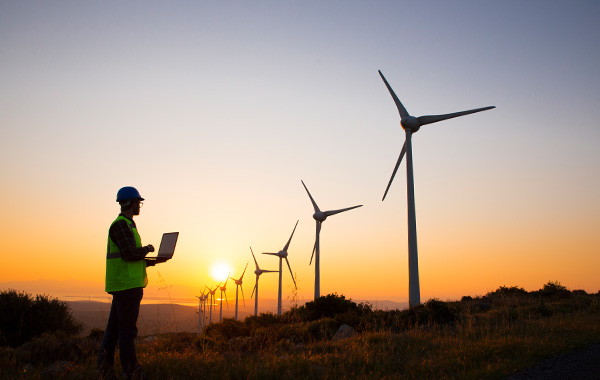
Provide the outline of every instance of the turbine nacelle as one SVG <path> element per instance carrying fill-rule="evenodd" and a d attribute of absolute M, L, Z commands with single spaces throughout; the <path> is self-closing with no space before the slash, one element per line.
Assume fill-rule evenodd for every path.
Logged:
<path fill-rule="evenodd" d="M 280 258 L 285 259 L 288 255 L 287 251 L 284 251 L 282 250 L 276 253 L 263 253 L 263 254 L 276 256 Z"/>
<path fill-rule="evenodd" d="M 404 130 L 409 130 L 413 133 L 417 132 L 420 128 L 421 124 L 419 120 L 415 117 L 410 115 L 403 117 L 401 120 L 401 125 Z"/>
<path fill-rule="evenodd" d="M 314 213 L 313 216 L 314 219 L 320 222 L 322 222 L 326 220 L 327 216 L 325 213 L 326 212 L 318 211 Z"/>

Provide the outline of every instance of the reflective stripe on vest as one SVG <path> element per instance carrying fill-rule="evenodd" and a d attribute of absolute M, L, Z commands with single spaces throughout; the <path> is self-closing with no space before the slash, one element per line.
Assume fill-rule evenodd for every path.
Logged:
<path fill-rule="evenodd" d="M 107 248 L 106 266 L 105 287 L 105 292 L 111 292 L 146 286 L 148 282 L 146 271 L 146 264 L 145 260 L 133 261 L 127 261 L 122 258 L 119 248 L 112 240 L 109 233 Z M 113 223 L 123 220 L 127 223 L 135 239 L 136 247 L 142 247 L 141 240 L 134 223 L 125 217 L 120 215 Z"/>

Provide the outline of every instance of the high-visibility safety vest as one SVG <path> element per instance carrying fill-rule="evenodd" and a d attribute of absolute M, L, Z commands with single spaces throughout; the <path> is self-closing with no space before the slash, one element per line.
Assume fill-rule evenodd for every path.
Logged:
<path fill-rule="evenodd" d="M 148 282 L 146 271 L 146 264 L 145 260 L 133 261 L 127 261 L 122 258 L 119 248 L 112 240 L 109 232 L 106 262 L 105 291 L 112 292 L 141 287 L 145 287 Z M 135 239 L 136 247 L 142 247 L 141 239 L 136 228 L 134 223 L 120 214 L 115 221 L 111 225 L 121 220 L 126 221 Z"/>

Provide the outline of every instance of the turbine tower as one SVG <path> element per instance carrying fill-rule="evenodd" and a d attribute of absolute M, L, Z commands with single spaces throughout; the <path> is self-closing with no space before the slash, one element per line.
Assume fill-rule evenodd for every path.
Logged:
<path fill-rule="evenodd" d="M 224 285 L 219 287 L 221 292 L 220 299 L 220 313 L 219 322 L 222 322 L 222 305 L 223 295 L 225 295 L 225 297 L 227 308 L 228 306 L 228 305 L 226 293 L 226 288 L 229 277 L 230 274 L 228 274 L 226 281 L 225 279 Z"/>
<path fill-rule="evenodd" d="M 243 278 L 248 265 L 248 262 L 242 274 L 239 279 L 230 278 L 235 282 L 236 286 L 236 294 L 235 315 L 235 320 L 238 320 L 238 290 L 241 288 L 244 305 L 245 307 L 245 301 L 242 284 L 243 282 Z"/>
<path fill-rule="evenodd" d="M 261 270 L 259 266 L 254 255 L 251 247 L 250 247 L 252 255 L 253 256 L 256 268 L 254 272 L 256 275 L 256 281 L 255 286 L 252 293 L 251 298 L 254 296 L 254 292 L 256 292 L 255 303 L 255 310 L 254 315 L 257 316 L 258 306 L 258 283 L 260 275 L 264 273 L 273 272 L 273 273 L 278 271 L 268 270 Z"/>
<path fill-rule="evenodd" d="M 278 301 L 278 305 L 277 314 L 281 316 L 282 310 L 282 261 L 284 258 L 286 262 L 291 274 L 294 285 L 297 288 L 295 281 L 294 276 L 292 272 L 291 267 L 287 258 L 288 254 L 287 250 L 289 246 L 294 233 L 298 223 L 298 220 L 293 231 L 287 243 L 282 250 L 277 253 L 262 253 L 264 254 L 278 256 L 279 258 L 279 278 Z"/>
<path fill-rule="evenodd" d="M 219 288 L 220 284 L 220 283 L 214 288 L 216 289 L 212 289 L 208 288 L 210 296 L 210 306 L 209 311 L 210 309 L 209 316 L 209 324 L 213 323 L 212 322 L 212 314 L 214 301 L 214 297 L 217 289 Z"/>
<path fill-rule="evenodd" d="M 407 199 L 408 221 L 408 251 L 409 279 L 409 308 L 420 304 L 420 293 L 418 261 L 415 201 L 411 137 L 413 133 L 417 132 L 421 126 L 445 120 L 491 109 L 495 108 L 495 106 L 491 106 L 447 114 L 415 117 L 410 115 L 402 104 L 381 72 L 380 70 L 379 73 L 392 97 L 398 109 L 401 119 L 401 126 L 405 130 L 406 138 L 393 172 L 384 194 L 382 201 L 384 200 L 404 155 L 406 154 L 407 158 Z"/>
<path fill-rule="evenodd" d="M 320 297 L 320 239 L 319 241 L 321 227 L 322 223 L 326 220 L 327 217 L 362 206 L 360 205 L 342 209 L 329 211 L 321 211 L 317 205 L 303 181 L 301 181 L 311 201 L 315 212 L 312 217 L 316 220 L 316 238 L 315 243 L 311 257 L 310 265 L 312 262 L 313 257 L 315 257 L 315 285 L 314 298 L 315 300 Z M 316 257 L 314 256 L 316 251 Z"/>

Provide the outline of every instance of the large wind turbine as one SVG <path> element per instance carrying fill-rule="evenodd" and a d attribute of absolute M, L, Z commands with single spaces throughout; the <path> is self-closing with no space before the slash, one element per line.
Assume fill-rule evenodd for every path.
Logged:
<path fill-rule="evenodd" d="M 303 181 L 301 181 L 311 201 L 315 212 L 312 217 L 316 220 L 316 238 L 315 243 L 312 254 L 310 264 L 314 256 L 315 257 L 315 285 L 314 298 L 315 300 L 320 297 L 320 246 L 319 239 L 320 235 L 321 225 L 326 219 L 329 216 L 363 206 L 360 205 L 342 209 L 329 211 L 321 211 L 317 205 Z M 316 251 L 316 258 L 315 256 Z"/>
<path fill-rule="evenodd" d="M 294 276 L 292 272 L 291 267 L 287 258 L 288 254 L 287 250 L 289 246 L 294 233 L 298 223 L 298 220 L 293 231 L 287 243 L 282 250 L 277 253 L 262 253 L 264 254 L 278 256 L 279 258 L 279 278 L 278 301 L 278 305 L 277 314 L 281 316 L 282 310 L 282 261 L 284 258 L 286 262 L 291 274 L 294 285 L 297 290 L 297 286 L 295 282 Z"/>
<path fill-rule="evenodd" d="M 229 273 L 226 280 L 225 279 L 224 285 L 219 287 L 221 292 L 220 299 L 220 313 L 219 322 L 222 322 L 222 305 L 223 295 L 225 295 L 225 298 L 227 306 L 228 308 L 228 305 L 226 293 L 226 289 L 227 283 L 229 279 Z"/>
<path fill-rule="evenodd" d="M 406 138 L 393 172 L 384 194 L 382 201 L 384 200 L 404 155 L 406 154 L 407 158 L 407 199 L 408 221 L 408 245 L 409 253 L 408 257 L 409 271 L 409 307 L 420 304 L 420 289 L 419 280 L 416 223 L 412 153 L 411 137 L 413 133 L 417 132 L 421 126 L 453 118 L 483 111 L 495 108 L 495 106 L 491 106 L 447 114 L 422 116 L 418 117 L 411 116 L 396 95 L 380 70 L 379 73 L 391 95 L 398 109 L 401 119 L 401 126 L 405 130 Z"/>
<path fill-rule="evenodd" d="M 264 273 L 271 272 L 276 272 L 278 271 L 268 270 L 261 270 L 259 266 L 254 255 L 251 247 L 250 246 L 251 251 L 255 264 L 256 268 L 254 272 L 256 275 L 256 281 L 255 286 L 252 293 L 251 298 L 253 297 L 255 292 L 256 292 L 255 303 L 255 311 L 254 315 L 256 316 L 257 315 L 258 307 L 258 283 L 260 275 Z"/>
<path fill-rule="evenodd" d="M 236 294 L 235 315 L 235 320 L 238 320 L 238 292 L 241 287 L 243 301 L 245 307 L 245 301 L 242 284 L 243 282 L 243 278 L 248 265 L 248 262 L 242 274 L 239 279 L 231 278 L 235 283 L 236 285 Z"/>

